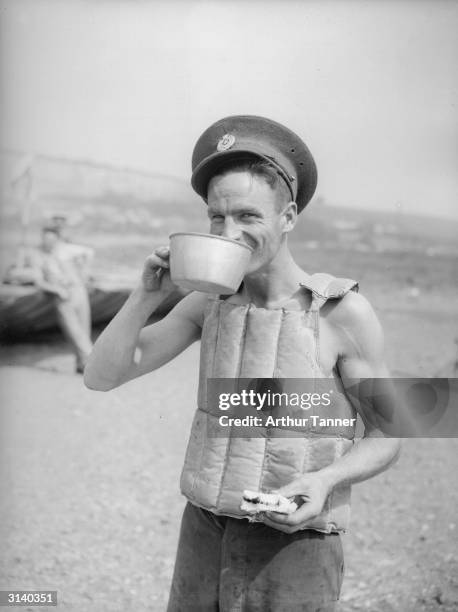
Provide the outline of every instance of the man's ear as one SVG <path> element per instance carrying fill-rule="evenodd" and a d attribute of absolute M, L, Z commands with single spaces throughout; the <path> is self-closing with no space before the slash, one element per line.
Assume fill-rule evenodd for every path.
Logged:
<path fill-rule="evenodd" d="M 283 232 L 286 233 L 290 232 L 294 227 L 297 221 L 297 205 L 294 201 L 290 201 L 285 207 L 282 213 Z"/>

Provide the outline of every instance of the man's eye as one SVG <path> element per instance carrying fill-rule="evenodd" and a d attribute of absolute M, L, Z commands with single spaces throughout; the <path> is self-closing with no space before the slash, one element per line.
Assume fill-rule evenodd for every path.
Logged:
<path fill-rule="evenodd" d="M 221 221 L 223 220 L 223 216 L 221 215 L 213 215 L 209 218 L 211 218 L 211 221 Z"/>
<path fill-rule="evenodd" d="M 251 218 L 255 218 L 258 216 L 254 213 L 243 213 L 241 216 L 242 218 L 247 219 Z"/>

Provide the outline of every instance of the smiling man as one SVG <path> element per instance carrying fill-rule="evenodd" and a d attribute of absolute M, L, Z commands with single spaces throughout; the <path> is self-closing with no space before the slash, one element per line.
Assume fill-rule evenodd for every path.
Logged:
<path fill-rule="evenodd" d="M 168 612 L 189 611 L 335 611 L 343 577 L 343 558 L 340 533 L 348 528 L 351 484 L 372 477 L 387 468 L 399 453 L 399 441 L 385 438 L 366 421 L 365 436 L 354 445 L 354 407 L 344 393 L 333 405 L 336 421 L 353 424 L 330 433 L 306 426 L 292 437 L 283 437 L 271 431 L 252 437 L 238 437 L 236 433 L 212 436 L 207 435 L 219 414 L 206 386 L 209 379 L 294 379 L 331 378 L 345 385 L 354 379 L 386 377 L 381 326 L 367 300 L 357 293 L 357 283 L 350 279 L 339 279 L 323 273 L 309 275 L 294 260 L 288 247 L 288 235 L 315 191 L 317 178 L 315 163 L 305 143 L 286 127 L 262 117 L 236 116 L 219 120 L 204 132 L 194 148 L 192 186 L 207 204 L 211 233 L 246 243 L 254 251 L 242 283 L 236 295 L 212 296 L 195 292 L 188 295 L 160 322 L 144 327 L 149 316 L 174 289 L 169 273 L 169 247 L 158 247 L 145 263 L 141 283 L 97 341 L 85 372 L 85 382 L 92 389 L 107 390 L 164 365 L 196 340 L 201 339 L 200 382 L 198 402 L 181 479 L 181 489 L 188 501 L 184 510 Z M 251 522 L 240 506 L 244 489 L 298 496 L 302 503 L 293 514 L 263 513 Z"/>

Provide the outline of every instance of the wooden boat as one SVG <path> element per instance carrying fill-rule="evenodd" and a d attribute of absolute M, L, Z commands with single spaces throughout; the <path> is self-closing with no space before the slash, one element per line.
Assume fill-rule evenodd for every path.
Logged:
<path fill-rule="evenodd" d="M 23 338 L 32 334 L 57 328 L 57 320 L 51 295 L 31 285 L 19 285 L 2 283 L 0 287 L 0 336 L 7 339 Z M 101 278 L 94 278 L 88 286 L 93 326 L 101 325 L 108 322 L 118 312 L 137 283 L 136 278 L 113 276 L 105 276 Z M 179 290 L 167 299 L 155 313 L 156 318 L 164 315 L 187 293 Z"/>

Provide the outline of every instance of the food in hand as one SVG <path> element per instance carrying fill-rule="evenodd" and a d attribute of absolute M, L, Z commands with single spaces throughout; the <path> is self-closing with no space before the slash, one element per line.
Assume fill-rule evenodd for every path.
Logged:
<path fill-rule="evenodd" d="M 240 508 L 249 514 L 253 514 L 270 511 L 277 512 L 283 514 L 290 514 L 296 511 L 298 507 L 297 503 L 279 494 L 271 493 L 254 492 L 247 490 L 243 490 L 243 499 Z"/>

